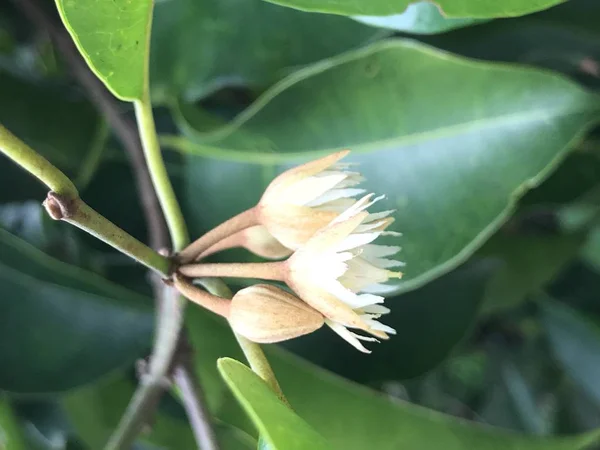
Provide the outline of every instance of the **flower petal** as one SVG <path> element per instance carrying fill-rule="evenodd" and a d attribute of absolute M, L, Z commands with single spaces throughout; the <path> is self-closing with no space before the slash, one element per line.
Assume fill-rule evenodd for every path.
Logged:
<path fill-rule="evenodd" d="M 349 343 L 361 352 L 368 354 L 372 352 L 368 350 L 361 344 L 356 334 L 350 331 L 342 325 L 330 320 L 326 320 L 325 322 L 332 330 Z"/>

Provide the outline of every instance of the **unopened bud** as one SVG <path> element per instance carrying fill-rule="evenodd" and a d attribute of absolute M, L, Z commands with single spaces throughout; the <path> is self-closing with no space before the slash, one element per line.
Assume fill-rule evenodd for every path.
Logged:
<path fill-rule="evenodd" d="M 317 311 L 293 295 L 281 289 L 271 285 L 259 284 L 238 291 L 231 302 L 229 321 L 234 331 L 254 342 L 263 343 L 275 343 L 295 338 L 312 332 L 320 328 L 324 323 L 324 317 Z"/>

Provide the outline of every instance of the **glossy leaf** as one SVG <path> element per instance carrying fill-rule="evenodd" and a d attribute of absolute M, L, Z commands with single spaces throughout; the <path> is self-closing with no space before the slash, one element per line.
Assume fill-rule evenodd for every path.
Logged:
<path fill-rule="evenodd" d="M 0 229 L 0 282 L 4 291 L 0 303 L 0 316 L 10 319 L 0 329 L 0 389 L 18 393 L 42 393 L 62 391 L 91 381 L 142 356 L 150 344 L 152 328 L 151 300 L 104 281 L 93 274 L 53 259 L 6 232 Z"/>
<path fill-rule="evenodd" d="M 473 17 L 484 18 L 517 16 L 548 8 L 565 0 L 507 0 L 500 2 L 493 0 L 437 0 L 436 3 L 444 13 L 451 17 Z M 398 0 L 394 1 L 382 0 L 266 0 L 279 4 L 303 10 L 348 15 L 366 15 L 379 16 L 401 13 L 413 2 L 410 0 Z"/>
<path fill-rule="evenodd" d="M 542 318 L 551 348 L 556 359 L 561 365 L 570 378 L 580 385 L 582 389 L 598 403 L 600 403 L 600 387 L 597 381 L 600 376 L 600 330 L 597 325 L 580 315 L 577 311 L 555 301 L 547 301 L 542 304 Z"/>
<path fill-rule="evenodd" d="M 0 395 L 0 448 L 7 450 L 26 450 L 25 444 L 19 424 L 9 403 L 5 397 Z"/>
<path fill-rule="evenodd" d="M 152 6 L 152 0 L 142 0 L 119 2 L 108 0 L 55 0 L 64 24 L 89 66 L 115 96 L 123 100 L 136 100 L 142 97 L 146 79 L 145 68 L 149 50 L 149 40 Z"/>
<path fill-rule="evenodd" d="M 395 450 L 399 448 L 464 450 L 474 448 L 485 450 L 572 450 L 583 449 L 600 440 L 600 432 L 560 438 L 541 438 L 516 434 L 461 420 L 407 403 L 385 397 L 319 369 L 275 348 L 268 348 L 268 355 L 283 389 L 295 412 L 328 441 L 332 449 L 357 450 L 372 448 L 383 450 Z M 221 383 L 212 362 L 215 357 L 226 355 L 236 358 L 243 358 L 233 337 L 224 323 L 198 308 L 189 308 L 188 330 L 196 351 L 196 367 L 214 404 L 227 404 L 225 387 Z M 239 419 L 235 412 L 217 413 L 220 418 L 235 424 Z M 219 342 L 219 349 L 215 347 L 214 342 Z M 250 407 L 262 407 L 256 404 Z"/>
<path fill-rule="evenodd" d="M 250 416 L 260 433 L 273 450 L 324 450 L 330 448 L 326 441 L 280 400 L 267 384 L 250 369 L 238 361 L 228 358 L 223 358 L 218 361 L 219 371 L 229 387 L 243 407 Z"/>
<path fill-rule="evenodd" d="M 546 283 L 550 282 L 557 273 L 576 256 L 585 239 L 585 234 L 559 234 L 527 233 L 521 234 L 505 232 L 496 235 L 486 243 L 479 253 L 480 255 L 499 259 L 502 264 L 497 273 L 491 280 L 487 288 L 482 312 L 486 314 L 493 313 L 516 306 L 526 299 L 528 294 L 536 294 Z"/>
<path fill-rule="evenodd" d="M 395 228 L 402 232 L 403 259 L 407 264 L 400 290 L 414 288 L 451 269 L 467 258 L 498 228 L 511 212 L 517 197 L 543 180 L 598 114 L 596 98 L 561 77 L 535 70 L 481 63 L 462 59 L 408 41 L 388 41 L 326 61 L 300 71 L 276 85 L 226 127 L 194 134 L 195 142 L 179 138 L 168 139 L 165 143 L 191 153 L 240 162 L 231 169 L 265 183 L 266 176 L 279 171 L 273 164 L 301 157 L 305 159 L 346 148 L 355 150 L 348 161 L 361 163 L 361 170 L 367 177 L 366 188 L 388 195 L 388 199 L 380 204 L 382 209 L 397 208 Z M 210 178 L 213 200 L 227 206 L 222 190 L 233 191 L 226 178 L 213 174 Z M 244 196 L 235 203 L 258 201 L 253 192 L 260 192 L 258 185 L 244 183 Z M 325 94 L 328 102 L 313 102 L 315 92 Z M 250 167 L 242 162 L 260 163 L 264 169 Z"/>
<path fill-rule="evenodd" d="M 258 0 L 172 0 L 157 3 L 155 10 L 152 33 L 151 58 L 151 84 L 154 100 L 164 102 L 179 98 L 192 101 L 225 86 L 240 86 L 263 87 L 275 82 L 297 67 L 308 64 L 358 46 L 376 37 L 389 33 L 356 23 L 349 19 L 327 15 L 316 15 L 274 5 Z M 327 30 L 327 39 L 323 39 L 320 30 Z"/>
<path fill-rule="evenodd" d="M 71 175 L 75 175 L 84 163 L 93 145 L 95 135 L 100 125 L 98 117 L 92 106 L 83 99 L 73 94 L 67 95 L 55 86 L 23 80 L 0 69 L 0 123 L 57 166 Z"/>
<path fill-rule="evenodd" d="M 441 35 L 423 37 L 424 41 L 438 48 L 471 57 L 488 60 L 505 61 L 547 68 L 566 74 L 591 86 L 598 87 L 600 81 L 598 77 L 600 50 L 600 31 L 596 25 L 600 17 L 600 4 L 595 0 L 569 0 L 550 9 L 522 17 L 498 20 L 484 24 L 452 31 Z"/>
<path fill-rule="evenodd" d="M 126 407 L 136 388 L 135 379 L 118 374 L 103 379 L 95 384 L 72 391 L 63 399 L 63 404 L 70 420 L 78 434 L 91 449 L 103 448 L 117 425 Z M 168 414 L 163 407 L 153 420 L 151 429 L 141 435 L 139 440 L 148 444 L 153 448 L 157 447 L 172 450 L 193 450 L 198 448 L 189 425 L 185 420 L 185 415 L 180 406 L 176 404 L 180 417 Z M 256 447 L 256 443 L 253 438 L 238 430 L 225 424 L 220 423 L 214 425 L 218 435 L 219 442 L 223 450 L 249 450 Z"/>
<path fill-rule="evenodd" d="M 408 5 L 405 11 L 400 14 L 385 16 L 354 16 L 353 19 L 372 26 L 418 34 L 432 34 L 439 33 L 475 24 L 481 22 L 481 20 L 466 18 L 449 18 L 444 16 L 436 4 L 426 1 L 420 1 Z"/>

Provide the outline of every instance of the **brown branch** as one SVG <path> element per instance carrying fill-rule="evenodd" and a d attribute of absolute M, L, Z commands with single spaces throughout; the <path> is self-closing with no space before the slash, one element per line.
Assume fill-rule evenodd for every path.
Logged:
<path fill-rule="evenodd" d="M 162 212 L 155 191 L 154 191 L 137 132 L 133 122 L 122 114 L 121 107 L 102 83 L 91 71 L 79 53 L 66 30 L 47 15 L 37 0 L 13 0 L 15 4 L 23 13 L 37 28 L 46 32 L 61 54 L 75 78 L 84 89 L 89 99 L 96 107 L 110 126 L 123 146 L 133 168 L 136 186 L 148 228 L 150 246 L 155 249 L 169 247 L 168 234 Z"/>
<path fill-rule="evenodd" d="M 85 90 L 89 98 L 112 128 L 125 149 L 133 169 L 138 194 L 148 227 L 150 245 L 157 250 L 170 247 L 170 240 L 164 217 L 152 183 L 136 128 L 133 122 L 122 114 L 119 104 L 91 71 L 79 53 L 65 29 L 48 16 L 37 0 L 13 0 L 15 4 L 37 28 L 46 32 L 59 50 L 77 81 Z M 172 371 L 174 380 L 182 395 L 182 401 L 188 415 L 192 429 L 199 446 L 203 450 L 217 450 L 219 449 L 208 411 L 205 405 L 204 396 L 193 369 L 187 338 L 184 334 L 180 336 Z M 158 399 L 164 387 L 156 390 L 156 394 L 145 398 L 152 400 L 146 405 L 147 419 L 158 406 Z M 151 283 L 157 300 L 162 299 L 164 284 L 154 276 L 156 282 Z"/>
<path fill-rule="evenodd" d="M 183 404 L 185 409 L 197 442 L 201 444 L 202 450 L 219 450 L 219 449 L 210 414 L 206 407 L 206 403 L 204 393 L 198 380 L 194 375 L 193 363 L 191 356 L 191 349 L 185 334 L 181 339 L 179 347 L 179 363 L 175 368 L 173 372 L 173 379 L 180 391 Z"/>

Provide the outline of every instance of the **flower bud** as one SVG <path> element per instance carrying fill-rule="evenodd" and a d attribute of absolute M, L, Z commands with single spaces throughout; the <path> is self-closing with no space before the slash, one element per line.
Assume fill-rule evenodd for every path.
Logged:
<path fill-rule="evenodd" d="M 259 284 L 241 290 L 236 293 L 231 302 L 229 317 L 230 324 L 234 331 L 254 342 L 263 343 L 274 343 L 298 337 L 312 332 L 320 328 L 324 323 L 324 318 L 321 314 L 293 295 L 281 289 L 271 285 Z"/>
<path fill-rule="evenodd" d="M 356 203 L 355 196 L 365 191 L 355 187 L 364 179 L 359 173 L 348 170 L 349 164 L 339 163 L 350 151 L 341 151 L 288 170 L 277 177 L 269 184 L 256 208 L 259 223 L 265 226 L 272 235 L 286 247 L 295 250 L 299 248 L 305 243 L 319 230 L 336 218 L 342 211 Z"/>

